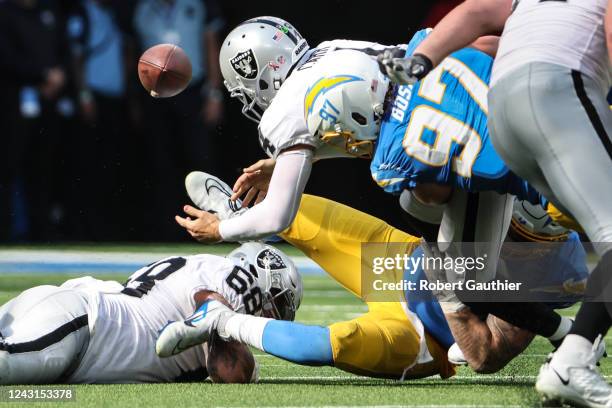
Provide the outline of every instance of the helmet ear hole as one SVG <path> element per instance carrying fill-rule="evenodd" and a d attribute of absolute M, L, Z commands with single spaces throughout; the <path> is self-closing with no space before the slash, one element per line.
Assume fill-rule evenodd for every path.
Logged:
<path fill-rule="evenodd" d="M 364 126 L 367 124 L 367 120 L 364 116 L 357 112 L 352 112 L 351 116 L 353 120 L 359 124 L 359 125 Z"/>
<path fill-rule="evenodd" d="M 261 90 L 267 90 L 269 86 L 267 82 L 265 80 L 261 79 L 259 82 L 259 86 Z"/>

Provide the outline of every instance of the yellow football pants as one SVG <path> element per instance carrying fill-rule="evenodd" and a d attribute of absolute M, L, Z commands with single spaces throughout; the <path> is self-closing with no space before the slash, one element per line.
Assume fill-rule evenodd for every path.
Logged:
<path fill-rule="evenodd" d="M 434 359 L 431 363 L 414 365 L 419 353 L 420 337 L 404 311 L 400 302 L 368 302 L 368 312 L 352 320 L 331 324 L 329 328 L 335 366 L 348 372 L 376 377 L 417 378 L 439 374 L 444 378 L 451 376 L 455 373 L 453 366 L 448 362 L 446 351 L 430 336 L 426 335 L 427 346 Z M 297 216 L 291 227 L 280 235 L 319 265 L 333 278 L 356 296 L 361 298 L 361 243 L 366 242 L 405 242 L 405 251 L 409 253 L 420 243 L 419 239 L 392 227 L 381 220 L 347 206 L 323 198 L 304 194 Z"/>

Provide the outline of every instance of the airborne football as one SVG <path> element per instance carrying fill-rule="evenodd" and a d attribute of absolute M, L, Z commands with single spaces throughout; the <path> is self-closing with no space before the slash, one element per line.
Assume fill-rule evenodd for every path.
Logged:
<path fill-rule="evenodd" d="M 612 315 L 612 14 L 612 0 L 444 0 L 406 2 L 179 0 L 0 0 L 0 128 L 4 141 L 0 198 L 0 403 L 21 402 L 28 406 L 129 407 L 612 407 L 612 367 L 607 351 Z"/>

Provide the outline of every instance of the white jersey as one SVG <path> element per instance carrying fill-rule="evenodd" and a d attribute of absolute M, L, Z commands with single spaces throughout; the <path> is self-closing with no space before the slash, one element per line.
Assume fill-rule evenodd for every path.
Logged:
<path fill-rule="evenodd" d="M 506 23 L 501 39 L 492 74 L 491 86 L 508 73 L 530 62 L 542 62 L 554 64 L 576 70 L 597 81 L 607 90 L 610 86 L 610 66 L 605 38 L 604 19 L 607 0 L 576 0 L 556 1 L 520 0 L 514 2 L 514 11 Z"/>
<path fill-rule="evenodd" d="M 329 148 L 316 137 L 310 134 L 305 117 L 304 101 L 309 87 L 324 75 L 326 70 L 326 57 L 339 50 L 353 49 L 362 51 L 375 57 L 379 52 L 389 47 L 380 44 L 369 42 L 345 40 L 333 40 L 324 42 L 307 52 L 284 83 L 263 115 L 259 125 L 259 137 L 261 146 L 269 156 L 275 158 L 281 151 L 301 143 L 315 148 L 315 158 L 346 157 L 337 149 Z"/>
<path fill-rule="evenodd" d="M 89 345 L 78 367 L 67 381 L 76 383 L 169 382 L 184 379 L 206 379 L 204 346 L 197 346 L 170 358 L 159 358 L 155 352 L 155 344 L 159 330 L 170 321 L 182 320 L 194 313 L 196 306 L 193 295 L 202 289 L 218 293 L 224 297 L 234 310 L 254 314 L 261 305 L 261 293 L 253 276 L 248 272 L 235 266 L 232 261 L 223 257 L 208 255 L 166 258 L 141 269 L 132 275 L 124 286 L 114 282 L 104 282 L 89 277 L 68 281 L 63 286 L 82 291 L 88 295 L 90 338 Z"/>

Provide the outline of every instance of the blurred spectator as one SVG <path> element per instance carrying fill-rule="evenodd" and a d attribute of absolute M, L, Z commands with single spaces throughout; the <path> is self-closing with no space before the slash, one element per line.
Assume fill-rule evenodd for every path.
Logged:
<path fill-rule="evenodd" d="M 131 137 L 128 122 L 126 93 L 127 87 L 127 69 L 125 61 L 128 48 L 120 18 L 123 4 L 110 0 L 81 0 L 70 12 L 66 22 L 71 38 L 83 38 L 82 42 L 72 41 L 72 49 L 78 60 L 77 78 L 79 94 L 79 104 L 84 126 L 83 132 L 73 144 L 76 150 L 81 152 L 75 165 L 75 176 L 81 195 L 78 205 L 74 210 L 79 213 L 80 233 L 88 239 L 99 240 L 124 240 L 123 225 L 122 191 L 126 180 L 122 173 L 122 167 L 131 160 L 127 156 L 126 147 Z M 113 220 L 110 222 L 100 222 L 100 220 Z"/>
<path fill-rule="evenodd" d="M 148 158 L 151 171 L 153 193 L 149 200 L 151 213 L 149 219 L 160 220 L 161 235 L 168 237 L 182 237 L 184 233 L 174 224 L 173 216 L 181 209 L 181 202 L 177 198 L 184 196 L 183 179 L 187 172 L 196 169 L 216 172 L 215 160 L 220 156 L 214 147 L 214 136 L 207 126 L 219 124 L 223 113 L 223 94 L 220 88 L 222 83 L 218 59 L 220 45 L 218 33 L 223 24 L 217 3 L 213 0 L 139 0 L 136 6 L 134 17 L 134 29 L 142 51 L 158 43 L 170 43 L 180 45 L 190 58 L 193 69 L 193 76 L 189 87 L 176 97 L 165 99 L 154 99 L 148 96 L 143 98 L 145 139 L 149 150 Z"/>
<path fill-rule="evenodd" d="M 63 163 L 60 152 L 61 144 L 59 127 L 62 116 L 69 117 L 74 111 L 74 106 L 67 94 L 68 89 L 66 39 L 57 3 L 50 0 L 7 0 L 0 3 L 0 85 L 10 121 L 6 127 L 3 162 L 6 168 L 2 169 L 4 202 L 9 208 L 9 220 L 3 220 L 2 224 L 8 226 L 10 236 L 13 240 L 34 239 L 47 239 L 55 236 L 63 217 L 61 175 Z"/>

